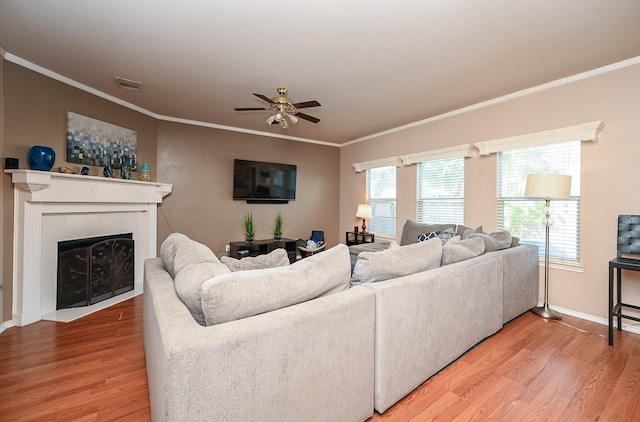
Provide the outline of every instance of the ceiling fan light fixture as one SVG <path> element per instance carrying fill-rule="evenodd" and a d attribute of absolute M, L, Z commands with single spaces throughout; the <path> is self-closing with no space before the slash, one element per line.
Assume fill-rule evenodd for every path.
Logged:
<path fill-rule="evenodd" d="M 267 119 L 265 119 L 268 125 L 272 124 L 275 120 L 275 115 L 271 115 L 269 116 L 265 118 Z"/>
<path fill-rule="evenodd" d="M 296 124 L 298 122 L 299 118 L 292 114 L 293 115 L 289 115 L 289 120 L 290 118 L 291 123 Z"/>
<path fill-rule="evenodd" d="M 283 118 L 280 122 L 280 126 L 285 129 L 289 126 L 288 125 L 286 119 Z"/>

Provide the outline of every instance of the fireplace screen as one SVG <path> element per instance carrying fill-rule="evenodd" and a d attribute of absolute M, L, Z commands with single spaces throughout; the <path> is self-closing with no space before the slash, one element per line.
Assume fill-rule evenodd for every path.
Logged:
<path fill-rule="evenodd" d="M 134 241 L 131 233 L 121 234 L 65 241 L 58 242 L 57 310 L 91 305 L 134 289 Z"/>

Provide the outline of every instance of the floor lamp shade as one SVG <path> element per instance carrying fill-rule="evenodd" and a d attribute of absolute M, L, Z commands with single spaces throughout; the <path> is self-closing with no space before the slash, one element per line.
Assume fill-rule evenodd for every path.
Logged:
<path fill-rule="evenodd" d="M 543 174 L 532 174 L 527 176 L 527 180 L 525 192 L 525 196 L 549 199 L 566 199 L 570 198 L 571 179 L 571 175 Z"/>
<path fill-rule="evenodd" d="M 525 197 L 544 198 L 546 203 L 543 209 L 544 214 L 543 223 L 545 226 L 545 274 L 544 297 L 544 302 L 542 306 L 534 307 L 532 312 L 542 317 L 550 319 L 562 319 L 561 314 L 550 308 L 548 303 L 549 287 L 549 254 L 550 242 L 549 238 L 550 226 L 554 223 L 550 216 L 550 203 L 551 199 L 566 199 L 570 198 L 571 176 L 567 175 L 545 174 L 533 174 L 527 176 L 527 182 L 525 190 Z"/>

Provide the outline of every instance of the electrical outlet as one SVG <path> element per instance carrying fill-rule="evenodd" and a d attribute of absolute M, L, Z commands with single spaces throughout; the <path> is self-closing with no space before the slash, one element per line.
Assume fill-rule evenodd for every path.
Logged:
<path fill-rule="evenodd" d="M 226 245 L 225 246 L 225 250 L 226 252 L 230 252 L 230 245 L 228 244 Z"/>

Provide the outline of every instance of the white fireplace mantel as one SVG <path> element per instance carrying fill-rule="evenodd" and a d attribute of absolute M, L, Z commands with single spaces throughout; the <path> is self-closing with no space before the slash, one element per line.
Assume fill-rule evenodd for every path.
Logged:
<path fill-rule="evenodd" d="M 14 185 L 13 323 L 19 327 L 44 319 L 68 321 L 142 293 L 143 264 L 145 259 L 156 256 L 157 225 L 157 206 L 172 190 L 171 184 L 27 170 L 4 170 L 11 174 Z M 64 310 L 56 310 L 57 261 L 57 241 L 106 235 L 132 231 L 135 244 L 135 283 L 134 290 L 91 306 Z"/>

